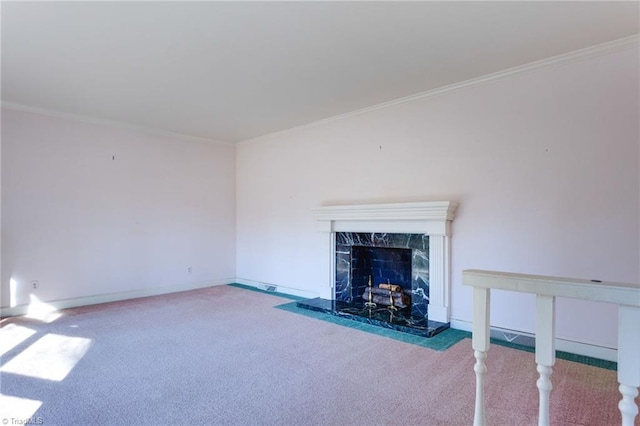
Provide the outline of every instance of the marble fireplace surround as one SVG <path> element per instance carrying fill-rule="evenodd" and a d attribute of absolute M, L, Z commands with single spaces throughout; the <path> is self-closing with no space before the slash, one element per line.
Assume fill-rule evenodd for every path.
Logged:
<path fill-rule="evenodd" d="M 326 267 L 323 280 L 326 284 L 321 290 L 321 297 L 327 299 L 335 299 L 336 263 L 336 232 L 373 233 L 420 234 L 429 235 L 429 300 L 428 311 L 430 320 L 446 323 L 450 322 L 449 300 L 450 296 L 450 248 L 451 224 L 458 203 L 449 201 L 435 201 L 433 202 L 418 202 L 354 205 L 343 205 L 325 206 L 313 211 L 321 234 Z"/>

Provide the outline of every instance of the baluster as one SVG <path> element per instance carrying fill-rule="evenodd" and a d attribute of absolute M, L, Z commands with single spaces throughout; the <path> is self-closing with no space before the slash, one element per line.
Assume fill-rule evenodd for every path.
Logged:
<path fill-rule="evenodd" d="M 623 426 L 633 426 L 635 417 L 638 415 L 638 408 L 635 402 L 635 398 L 638 394 L 637 386 L 640 386 L 640 333 L 638 330 L 638 324 L 640 324 L 640 308 L 629 306 L 619 306 L 618 311 L 618 382 L 620 383 L 619 390 L 622 395 L 622 400 L 619 402 L 618 407 L 621 413 Z"/>
<path fill-rule="evenodd" d="M 472 335 L 472 344 L 476 361 L 474 368 L 476 375 L 476 392 L 474 422 L 474 426 L 484 426 L 486 422 L 485 417 L 484 392 L 484 379 L 487 369 L 485 361 L 487 357 L 487 352 L 489 348 L 490 306 L 490 290 L 486 288 L 473 287 L 473 312 Z"/>
<path fill-rule="evenodd" d="M 484 392 L 484 379 L 487 369 L 485 361 L 488 353 L 479 351 L 474 351 L 474 355 L 476 359 L 476 362 L 474 366 L 474 370 L 476 374 L 476 394 L 475 405 L 474 426 L 484 426 L 485 422 Z"/>
<path fill-rule="evenodd" d="M 566 297 L 618 304 L 618 376 L 619 388 L 622 398 L 618 404 L 622 419 L 622 426 L 633 426 L 640 410 L 635 401 L 640 387 L 640 334 L 637 329 L 640 322 L 640 284 L 618 283 L 602 283 L 598 280 L 586 280 L 518 274 L 491 271 L 465 270 L 463 274 L 463 285 L 473 286 L 473 347 L 476 360 L 474 368 L 476 375 L 476 399 L 474 425 L 485 425 L 484 378 L 487 370 L 485 362 L 489 345 L 489 297 L 491 288 L 536 294 L 536 332 L 535 355 L 539 377 L 536 383 L 539 391 L 539 425 L 545 426 L 550 424 L 550 395 L 552 388 L 551 375 L 555 360 L 555 297 Z"/>
<path fill-rule="evenodd" d="M 638 395 L 638 391 L 636 387 L 629 386 L 622 384 L 619 386 L 619 390 L 623 397 L 619 402 L 618 407 L 621 413 L 623 426 L 634 426 L 634 420 L 638 413 L 638 408 L 635 402 L 635 399 Z"/>
<path fill-rule="evenodd" d="M 539 391 L 539 411 L 538 426 L 548 426 L 550 414 L 549 409 L 549 401 L 552 384 L 550 378 L 552 371 L 552 367 L 555 363 L 555 297 L 551 296 L 536 295 L 536 328 L 535 355 L 539 377 L 536 383 Z"/>
<path fill-rule="evenodd" d="M 551 367 L 538 364 L 537 370 L 539 374 L 539 378 L 536 383 L 539 390 L 539 426 L 549 426 L 549 409 L 550 393 L 553 387 L 550 378 L 552 371 Z"/>

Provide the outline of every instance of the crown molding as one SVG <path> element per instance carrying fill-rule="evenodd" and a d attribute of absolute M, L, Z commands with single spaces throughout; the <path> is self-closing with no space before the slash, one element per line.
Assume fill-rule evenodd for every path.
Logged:
<path fill-rule="evenodd" d="M 365 114 L 398 105 L 408 103 L 459 90 L 479 85 L 548 67 L 581 61 L 621 51 L 640 47 L 640 34 L 630 36 L 547 58 L 470 79 L 385 102 L 346 113 L 315 121 L 307 124 L 276 132 L 239 142 L 237 145 L 262 141 L 272 137 L 303 129 L 317 126 Z"/>
<path fill-rule="evenodd" d="M 25 105 L 17 103 L 2 101 L 2 108 L 48 116 L 58 118 L 77 121 L 85 123 L 139 132 L 157 136 L 172 138 L 193 142 L 202 142 L 221 145 L 232 146 L 236 145 L 232 143 L 175 132 L 148 127 L 112 120 L 108 120 L 90 116 L 68 113 Z"/>
<path fill-rule="evenodd" d="M 585 48 L 496 72 L 396 99 L 342 114 L 315 121 L 307 124 L 260 136 L 235 143 L 216 140 L 153 128 L 112 120 L 108 120 L 95 117 L 69 113 L 34 107 L 12 102 L 2 101 L 2 107 L 5 108 L 94 124 L 141 132 L 154 135 L 180 139 L 190 141 L 211 143 L 229 146 L 234 146 L 263 141 L 276 136 L 349 118 L 388 108 L 393 106 L 425 99 L 430 97 L 448 93 L 498 80 L 552 66 L 571 63 L 613 53 L 624 50 L 640 47 L 640 35 L 636 34 L 631 36 Z"/>

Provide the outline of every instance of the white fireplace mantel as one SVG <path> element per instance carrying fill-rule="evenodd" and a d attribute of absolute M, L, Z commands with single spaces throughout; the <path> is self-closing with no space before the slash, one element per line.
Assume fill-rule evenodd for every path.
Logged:
<path fill-rule="evenodd" d="M 450 315 L 449 305 L 450 289 L 450 246 L 451 226 L 457 203 L 449 201 L 438 201 L 436 202 L 419 202 L 355 205 L 343 205 L 325 206 L 313 211 L 323 236 L 323 251 L 328 268 L 324 268 L 326 275 L 322 280 L 328 284 L 322 288 L 321 297 L 329 299 L 335 298 L 335 262 L 336 232 L 391 233 L 424 234 L 429 235 L 429 320 L 448 323 Z"/>

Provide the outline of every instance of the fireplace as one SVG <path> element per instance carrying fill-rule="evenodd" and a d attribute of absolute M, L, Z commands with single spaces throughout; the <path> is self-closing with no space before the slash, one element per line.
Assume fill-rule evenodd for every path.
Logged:
<path fill-rule="evenodd" d="M 336 237 L 336 257 L 335 300 L 353 303 L 366 302 L 362 296 L 368 286 L 369 277 L 371 277 L 372 287 L 378 288 L 380 284 L 392 284 L 400 286 L 409 298 L 407 313 L 424 318 L 428 318 L 429 286 L 429 237 L 423 234 L 365 233 L 337 232 Z"/>
<path fill-rule="evenodd" d="M 351 302 L 362 302 L 390 307 L 391 308 L 411 310 L 411 249 L 361 246 L 351 246 L 350 276 L 347 284 L 346 301 Z M 338 294 L 336 290 L 336 300 L 340 300 Z"/>
<path fill-rule="evenodd" d="M 327 285 L 322 287 L 321 298 L 306 302 L 300 306 L 344 316 L 351 316 L 358 320 L 429 337 L 449 326 L 450 262 L 450 246 L 451 224 L 457 203 L 446 202 L 420 202 L 368 205 L 352 205 L 326 206 L 314 211 L 322 236 L 322 248 L 327 266 L 326 273 L 321 279 Z M 388 284 L 400 286 L 402 292 L 409 294 L 408 306 L 389 308 L 388 304 L 376 304 L 375 308 L 364 306 L 368 300 L 361 298 L 369 286 L 370 276 L 372 289 Z"/>

